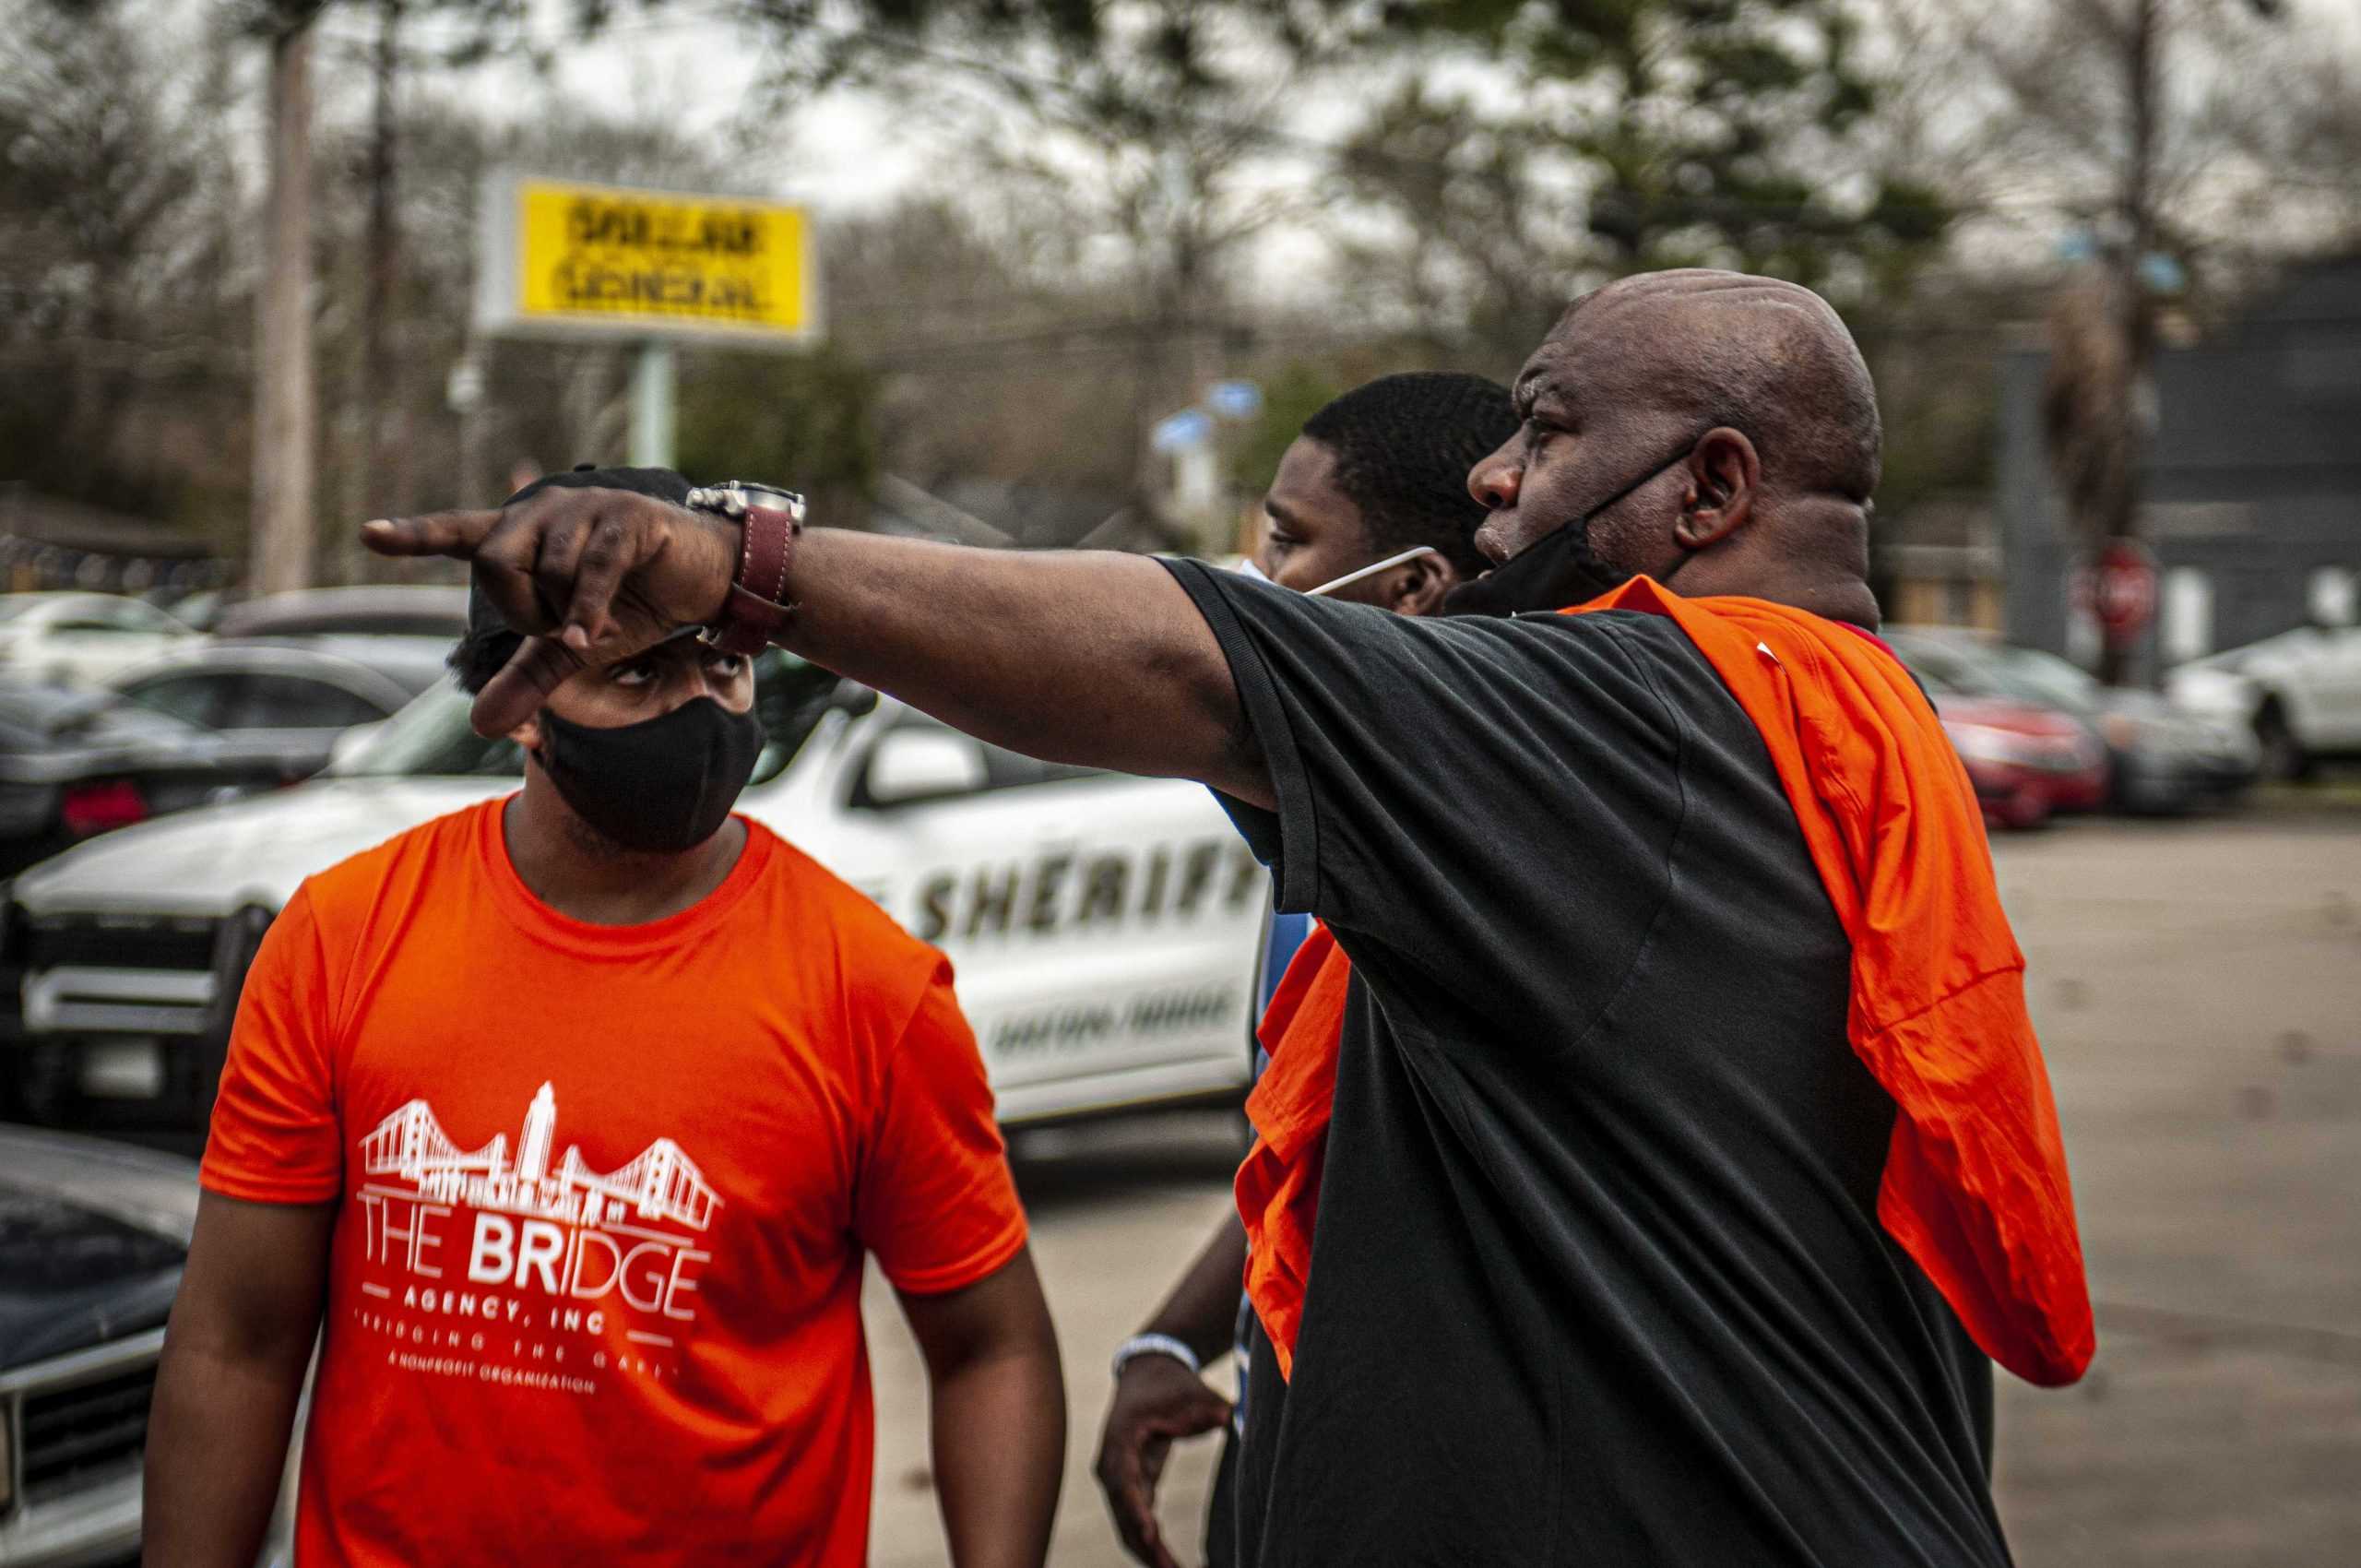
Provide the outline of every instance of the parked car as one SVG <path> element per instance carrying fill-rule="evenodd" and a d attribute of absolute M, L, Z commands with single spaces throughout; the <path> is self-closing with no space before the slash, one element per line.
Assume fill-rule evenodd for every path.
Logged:
<path fill-rule="evenodd" d="M 156 607 L 128 596 L 81 592 L 0 593 L 0 673 L 23 681 L 66 684 L 94 683 L 196 640 L 198 634 Z"/>
<path fill-rule="evenodd" d="M 55 1565 L 132 1561 L 140 1535 L 140 1479 L 149 1405 L 167 1314 L 181 1277 L 197 1200 L 196 1168 L 185 1159 L 92 1139 L 0 1123 L 0 1564 Z"/>
<path fill-rule="evenodd" d="M 1987 821 L 2020 830 L 2039 826 L 2058 813 L 2094 810 L 2106 802 L 2110 785 L 2106 749 L 2082 724 L 2055 709 L 2020 700 L 1961 691 L 1935 674 L 1918 671 L 1947 735 L 1961 757 Z"/>
<path fill-rule="evenodd" d="M 136 1562 L 141 1535 L 141 1475 L 150 1406 L 166 1318 L 183 1271 L 198 1201 L 197 1167 L 186 1158 L 109 1141 L 0 1123 L 0 1564 L 21 1568 Z M 260 1562 L 279 1568 L 291 1561 L 297 1447 L 292 1443 Z"/>
<path fill-rule="evenodd" d="M 273 641 L 214 641 L 119 675 L 109 685 L 132 703 L 226 737 L 235 737 L 255 754 L 276 759 L 282 782 L 307 777 L 326 762 L 337 737 L 356 725 L 374 724 L 390 717 L 443 677 L 450 644 L 437 639 L 396 636 Z"/>
<path fill-rule="evenodd" d="M 439 639 L 447 648 L 467 628 L 467 589 L 463 587 L 426 585 L 383 585 L 295 590 L 244 600 L 222 609 L 213 628 L 217 636 L 227 638 L 347 636 L 394 636 Z"/>
<path fill-rule="evenodd" d="M 955 959 L 958 986 L 1008 1123 L 1026 1123 L 1180 1102 L 1237 1103 L 1249 1075 L 1245 1032 L 1266 876 L 1202 787 L 1048 764 L 991 746 L 780 653 L 762 663 L 757 697 L 771 741 L 741 804 Z M 217 1081 L 234 999 L 260 935 L 303 878 L 415 824 L 515 789 L 523 764 L 513 742 L 474 736 L 465 698 L 446 683 L 422 695 L 311 784 L 112 834 L 27 872 L 15 881 L 4 961 L 22 966 L 24 1047 L 14 1054 L 34 1112 L 53 1123 L 136 1118 L 191 1126 Z"/>
<path fill-rule="evenodd" d="M 2078 721 L 2107 749 L 2111 770 L 2111 804 L 2138 814 L 2178 812 L 2233 799 L 2255 780 L 2260 754 L 2251 731 L 2245 724 L 2148 692 L 2107 686 L 2070 662 L 2047 652 L 2011 646 L 1966 630 L 1904 626 L 1880 633 L 1923 679 L 1938 675 L 1952 692 L 2010 698 L 2052 708 Z"/>
<path fill-rule="evenodd" d="M 240 598 L 236 591 L 219 588 L 205 588 L 160 600 L 150 600 L 184 624 L 201 633 L 212 633 L 221 613 Z"/>
<path fill-rule="evenodd" d="M 2176 701 L 2249 729 L 2260 746 L 2264 777 L 2296 780 L 2308 776 L 2321 760 L 2361 758 L 2361 627 L 2306 626 L 2183 664 L 2167 674 L 2165 687 Z"/>
<path fill-rule="evenodd" d="M 0 681 L 0 873 L 20 869 L 89 836 L 148 815 L 147 800 L 133 781 L 141 766 L 197 740 L 197 731 L 184 722 L 132 706 L 102 691 Z"/>
<path fill-rule="evenodd" d="M 444 644 L 386 637 L 368 665 L 311 649 L 266 644 L 201 644 L 113 678 L 114 687 L 94 690 L 0 684 L 0 873 L 18 870 L 97 834 L 178 811 L 296 783 L 318 772 L 354 727 L 380 722 L 440 678 Z"/>

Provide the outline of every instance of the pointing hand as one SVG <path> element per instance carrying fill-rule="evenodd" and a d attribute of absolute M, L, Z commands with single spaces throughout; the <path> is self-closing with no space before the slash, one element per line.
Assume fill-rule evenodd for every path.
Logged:
<path fill-rule="evenodd" d="M 640 493 L 612 489 L 552 486 L 505 509 L 451 511 L 364 523 L 361 539 L 371 551 L 388 556 L 442 555 L 472 563 L 475 586 L 527 640 L 515 658 L 481 691 L 470 717 L 479 734 L 500 735 L 532 715 L 551 690 L 581 669 L 615 663 L 653 645 L 681 626 L 714 624 L 728 598 L 741 545 L 739 524 Z"/>

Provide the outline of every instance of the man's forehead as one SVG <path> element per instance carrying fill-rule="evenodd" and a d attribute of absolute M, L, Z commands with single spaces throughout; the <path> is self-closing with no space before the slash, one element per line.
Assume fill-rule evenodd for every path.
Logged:
<path fill-rule="evenodd" d="M 1686 381 L 1739 344 L 1769 342 L 1794 332 L 1843 334 L 1843 327 L 1823 301 L 1802 287 L 1782 280 L 1710 269 L 1679 269 L 1619 279 L 1572 302 L 1521 371 L 1516 391 L 1523 407 L 1546 391 L 1568 400 L 1623 402 L 1668 395 L 1667 381 Z"/>
<path fill-rule="evenodd" d="M 1570 310 L 1529 357 L 1519 374 L 1513 393 L 1521 409 L 1546 395 L 1561 401 L 1583 402 L 1631 394 L 1638 389 L 1650 360 L 1637 336 L 1625 329 L 1627 323 L 1611 320 L 1596 324 Z"/>
<path fill-rule="evenodd" d="M 1358 519 L 1358 508 L 1336 482 L 1336 455 L 1324 444 L 1310 437 L 1299 437 L 1283 454 L 1265 495 L 1265 508 L 1297 521 L 1333 513 Z"/>

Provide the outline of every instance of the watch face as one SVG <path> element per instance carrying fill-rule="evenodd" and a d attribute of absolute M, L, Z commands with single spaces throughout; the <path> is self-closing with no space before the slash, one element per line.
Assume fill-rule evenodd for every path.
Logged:
<path fill-rule="evenodd" d="M 743 518 L 750 507 L 783 511 L 800 523 L 805 514 L 805 502 L 800 494 L 769 485 L 735 481 L 714 486 L 693 488 L 684 500 L 690 509 L 714 513 L 735 519 Z"/>
<path fill-rule="evenodd" d="M 774 486 L 733 480 L 721 488 L 737 493 L 742 505 L 786 511 L 792 515 L 800 515 L 804 505 L 801 495 Z"/>

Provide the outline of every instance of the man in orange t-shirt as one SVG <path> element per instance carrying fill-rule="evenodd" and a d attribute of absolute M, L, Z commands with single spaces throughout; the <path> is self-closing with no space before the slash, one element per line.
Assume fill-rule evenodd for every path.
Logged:
<path fill-rule="evenodd" d="M 148 1455 L 148 1562 L 251 1564 L 264 1533 L 315 1331 L 321 1339 L 296 1512 L 299 1561 L 315 1564 L 755 1562 L 849 1568 L 866 1562 L 873 1422 L 860 1301 L 867 1253 L 896 1286 L 932 1379 L 934 1462 L 954 1562 L 1040 1564 L 1061 1475 L 1063 1403 L 1056 1350 L 979 1059 L 942 956 L 767 829 L 728 813 L 763 745 L 748 660 L 688 637 L 565 683 L 514 735 L 529 758 L 522 791 L 425 825 L 305 882 L 267 935 L 245 987 L 211 1129 L 196 1232 L 164 1354 Z M 453 662 L 472 691 L 518 646 L 494 617 L 472 629 Z M 685 495 L 677 474 L 612 469 L 546 480 Z"/>

